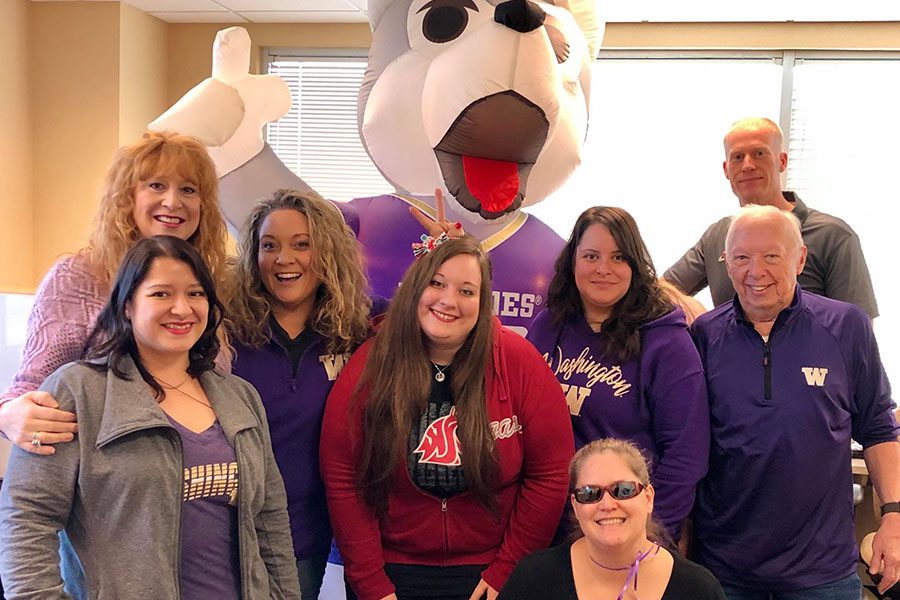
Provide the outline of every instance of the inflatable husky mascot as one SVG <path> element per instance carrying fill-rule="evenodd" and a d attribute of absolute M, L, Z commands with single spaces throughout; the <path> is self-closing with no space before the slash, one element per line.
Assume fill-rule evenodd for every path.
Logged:
<path fill-rule="evenodd" d="M 520 210 L 542 200 L 561 185 L 578 165 L 588 122 L 588 99 L 591 61 L 598 51 L 603 29 L 594 0 L 558 0 L 551 2 L 480 0 L 369 0 L 368 13 L 373 35 L 367 71 L 359 93 L 358 117 L 361 140 L 378 169 L 398 189 L 396 194 L 359 198 L 340 206 L 364 248 L 373 293 L 389 297 L 414 257 L 409 246 L 422 235 L 422 227 L 408 209 L 412 207 L 435 219 L 435 189 L 448 198 L 447 220 L 462 222 L 466 231 L 480 239 L 493 260 L 494 309 L 504 323 L 524 333 L 543 302 L 563 240 L 538 220 Z M 196 135 L 208 145 L 220 174 L 220 197 L 228 220 L 238 228 L 254 202 L 280 187 L 309 188 L 280 162 L 261 137 L 262 126 L 286 113 L 291 99 L 270 75 L 248 75 L 250 39 L 243 28 L 220 31 L 214 50 L 213 76 L 196 87 L 150 126 L 156 129 L 173 129 Z"/>

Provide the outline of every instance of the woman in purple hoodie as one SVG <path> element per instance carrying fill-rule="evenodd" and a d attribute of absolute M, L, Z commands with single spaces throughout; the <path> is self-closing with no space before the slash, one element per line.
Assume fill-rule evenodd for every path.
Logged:
<path fill-rule="evenodd" d="M 557 259 L 555 274 L 548 293 L 547 307 L 536 319 L 527 335 L 556 374 L 568 401 L 577 449 L 596 439 L 612 437 L 630 440 L 647 453 L 651 461 L 651 479 L 657 494 L 656 516 L 675 539 L 679 538 L 683 522 L 693 506 L 696 484 L 706 473 L 709 448 L 709 413 L 705 379 L 700 360 L 689 334 L 684 314 L 659 285 L 652 261 L 633 218 L 623 209 L 612 207 L 592 207 L 580 215 L 567 244 Z"/>
<path fill-rule="evenodd" d="M 303 598 L 318 598 L 332 539 L 322 479 L 319 474 L 319 442 L 326 397 L 351 352 L 368 336 L 372 306 L 360 256 L 359 244 L 337 208 L 314 192 L 282 190 L 259 202 L 249 215 L 240 242 L 240 252 L 232 278 L 234 286 L 228 308 L 229 330 L 234 350 L 233 373 L 251 382 L 260 394 L 266 410 L 275 457 L 285 483 L 293 542 Z"/>

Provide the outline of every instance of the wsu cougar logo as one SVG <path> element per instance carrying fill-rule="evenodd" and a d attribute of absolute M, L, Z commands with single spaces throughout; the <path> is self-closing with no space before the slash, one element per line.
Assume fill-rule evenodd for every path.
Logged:
<path fill-rule="evenodd" d="M 461 456 L 460 443 L 456 432 L 458 425 L 455 407 L 452 407 L 448 415 L 434 420 L 426 430 L 422 440 L 413 452 L 422 454 L 418 462 L 422 464 L 433 464 L 447 466 L 461 466 Z"/>

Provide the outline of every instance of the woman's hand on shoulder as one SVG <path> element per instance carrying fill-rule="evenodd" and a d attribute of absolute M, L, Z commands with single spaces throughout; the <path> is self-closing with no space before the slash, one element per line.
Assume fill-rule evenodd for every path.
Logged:
<path fill-rule="evenodd" d="M 481 600 L 482 598 L 486 598 L 486 600 L 495 600 L 498 596 L 499 592 L 490 586 L 488 583 L 481 579 L 471 596 L 469 600 Z"/>
<path fill-rule="evenodd" d="M 73 413 L 60 410 L 57 402 L 49 393 L 40 391 L 31 391 L 0 405 L 0 430 L 10 441 L 23 450 L 36 454 L 50 455 L 55 452 L 53 444 L 73 441 L 77 428 L 76 417 Z"/>

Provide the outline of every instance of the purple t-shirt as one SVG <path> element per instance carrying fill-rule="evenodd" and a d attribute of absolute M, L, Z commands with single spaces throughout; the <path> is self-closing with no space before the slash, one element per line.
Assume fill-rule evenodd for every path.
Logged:
<path fill-rule="evenodd" d="M 229 444 L 218 421 L 201 433 L 194 432 L 169 417 L 170 421 L 181 437 L 183 454 L 183 504 L 181 518 L 181 542 L 180 581 L 181 596 L 193 600 L 239 600 L 241 595 L 238 530 L 237 519 L 238 467 L 234 450 Z"/>

